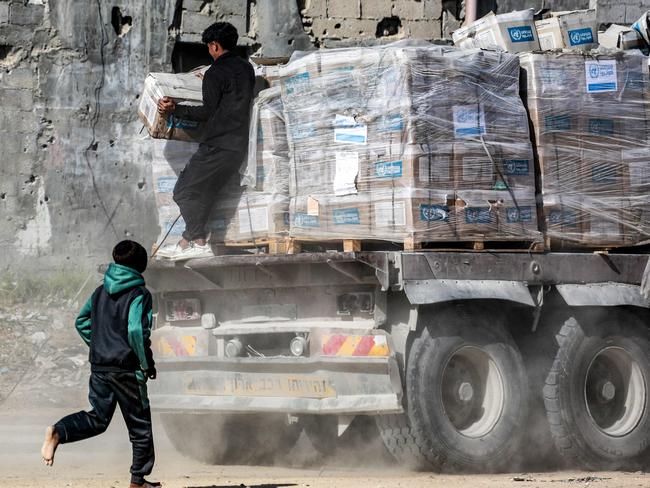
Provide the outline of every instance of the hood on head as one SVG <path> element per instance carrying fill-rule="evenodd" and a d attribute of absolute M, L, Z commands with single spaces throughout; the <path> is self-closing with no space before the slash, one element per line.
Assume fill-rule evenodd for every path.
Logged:
<path fill-rule="evenodd" d="M 114 263 L 110 263 L 106 271 L 104 277 L 104 287 L 109 294 L 115 294 L 132 287 L 146 284 L 141 274 L 141 273 L 132 268 Z"/>

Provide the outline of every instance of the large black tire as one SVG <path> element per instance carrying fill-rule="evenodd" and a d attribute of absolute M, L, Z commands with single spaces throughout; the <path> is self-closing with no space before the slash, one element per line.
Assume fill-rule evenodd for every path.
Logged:
<path fill-rule="evenodd" d="M 301 432 L 301 428 L 297 424 L 287 425 L 282 417 L 266 415 L 177 414 L 162 414 L 161 420 L 166 433 L 175 449 L 180 453 L 192 459 L 209 464 L 271 464 L 279 457 L 287 453 L 295 444 Z"/>
<path fill-rule="evenodd" d="M 544 400 L 551 431 L 557 448 L 570 463 L 586 469 L 639 469 L 646 463 L 650 448 L 650 335 L 646 326 L 635 315 L 622 311 L 609 311 L 586 309 L 565 320 L 557 336 L 559 348 L 544 387 Z"/>
<path fill-rule="evenodd" d="M 386 447 L 403 465 L 418 469 L 452 471 L 489 472 L 500 471 L 511 465 L 520 447 L 528 411 L 528 384 L 521 356 L 506 327 L 504 318 L 495 310 L 475 306 L 470 308 L 456 306 L 442 309 L 427 319 L 427 326 L 413 342 L 408 353 L 406 369 L 406 415 L 378 416 L 377 421 Z"/>

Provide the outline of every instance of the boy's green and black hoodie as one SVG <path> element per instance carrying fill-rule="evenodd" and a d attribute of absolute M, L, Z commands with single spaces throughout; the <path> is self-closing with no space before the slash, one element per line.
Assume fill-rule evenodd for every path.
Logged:
<path fill-rule="evenodd" d="M 137 372 L 140 377 L 142 371 L 146 371 L 154 367 L 150 338 L 152 319 L 152 301 L 150 293 L 145 287 L 145 281 L 139 272 L 129 267 L 113 263 L 105 271 L 103 286 L 98 287 L 82 308 L 75 325 L 82 338 L 90 348 L 89 358 L 92 372 Z"/>

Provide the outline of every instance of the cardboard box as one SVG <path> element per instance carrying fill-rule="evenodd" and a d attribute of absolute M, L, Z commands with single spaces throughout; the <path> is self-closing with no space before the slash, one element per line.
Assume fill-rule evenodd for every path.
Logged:
<path fill-rule="evenodd" d="M 290 222 L 290 236 L 299 239 L 317 239 L 327 235 L 327 215 L 323 214 L 324 208 L 321 211 L 321 204 L 317 198 L 323 198 L 319 196 L 316 198 L 305 195 L 291 197 L 290 204 L 290 212 L 289 216 Z"/>
<path fill-rule="evenodd" d="M 631 145 L 626 148 L 622 149 L 621 156 L 622 166 L 626 168 L 629 174 L 629 194 L 631 198 L 642 198 L 650 196 L 650 147 L 641 145 L 632 146 Z M 650 222 L 646 225 L 650 226 Z"/>
<path fill-rule="evenodd" d="M 469 25 L 457 30 L 452 33 L 454 44 L 462 48 L 480 48 L 489 49 L 500 48 L 506 51 L 515 53 L 519 52 L 540 50 L 534 20 L 534 9 L 525 10 L 496 15 L 491 12 L 482 18 Z"/>
<path fill-rule="evenodd" d="M 372 239 L 371 224 L 371 201 L 368 194 L 359 194 L 338 197 L 332 196 L 325 198 L 321 205 L 322 213 L 325 217 L 327 224 L 327 234 L 330 238 L 337 239 L 347 238 L 362 239 Z"/>
<path fill-rule="evenodd" d="M 531 188 L 516 188 L 512 189 L 512 193 L 508 192 L 503 192 L 502 203 L 498 205 L 498 231 L 500 239 L 512 238 L 517 239 L 530 239 L 541 238 L 541 234 L 538 230 L 537 219 L 537 209 L 534 186 Z"/>
<path fill-rule="evenodd" d="M 496 179 L 495 164 L 498 159 L 497 150 L 499 149 L 493 145 L 487 148 L 490 153 L 488 154 L 484 146 L 479 142 L 468 141 L 463 143 L 455 143 L 453 146 L 453 159 L 455 182 L 455 189 L 480 190 L 491 190 L 495 188 Z"/>
<path fill-rule="evenodd" d="M 359 180 L 360 187 L 373 192 L 385 188 L 406 188 L 411 187 L 436 189 L 447 188 L 452 189 L 454 184 L 453 165 L 453 144 L 433 144 L 431 145 L 406 145 L 403 152 L 397 155 L 370 153 L 366 163 L 362 167 Z"/>
<path fill-rule="evenodd" d="M 201 70 L 195 72 L 178 74 L 164 73 L 150 73 L 145 80 L 144 87 L 138 110 L 138 115 L 147 128 L 151 137 L 159 139 L 172 139 L 184 141 L 200 141 L 202 134 L 202 123 L 195 121 L 179 119 L 172 114 L 165 117 L 159 114 L 157 108 L 158 101 L 164 97 L 169 97 L 174 99 L 178 105 L 202 106 L 202 81 L 199 75 Z"/>
<path fill-rule="evenodd" d="M 393 190 L 379 190 L 373 193 L 372 204 L 372 232 L 373 238 L 402 242 L 406 239 L 425 242 L 438 241 L 452 241 L 457 240 L 455 224 L 455 215 L 453 211 L 453 191 L 442 191 L 418 189 L 401 188 Z"/>
<path fill-rule="evenodd" d="M 370 200 L 367 195 L 352 195 L 337 197 L 326 195 L 292 197 L 290 209 L 290 236 L 299 239 L 327 240 L 352 239 L 371 239 Z"/>
<path fill-rule="evenodd" d="M 530 143 L 514 143 L 510 144 L 504 143 L 500 145 L 497 164 L 502 176 L 497 175 L 497 179 L 495 186 L 500 187 L 500 182 L 511 188 L 520 188 L 535 189 L 535 171 L 533 151 Z"/>
<path fill-rule="evenodd" d="M 153 149 L 152 153 L 153 157 L 151 164 L 153 187 L 153 191 L 157 207 L 175 205 L 173 198 L 173 190 L 177 181 L 178 176 L 198 148 L 198 144 L 181 141 L 167 140 L 156 140 L 151 142 Z"/>
<path fill-rule="evenodd" d="M 611 24 L 604 33 L 600 33 L 598 41 L 601 47 L 612 49 L 616 49 L 617 48 L 626 50 L 635 49 L 643 49 L 646 45 L 641 33 L 630 26 Z"/>
<path fill-rule="evenodd" d="M 582 10 L 563 12 L 553 12 L 551 17 L 541 20 L 535 22 L 541 51 L 542 50 L 569 49 L 588 50 L 598 47 L 598 23 L 596 19 L 596 12 L 594 8 L 587 10 Z"/>
<path fill-rule="evenodd" d="M 480 190 L 457 190 L 456 195 L 455 209 L 456 215 L 457 231 L 460 240 L 493 240 L 499 237 L 499 229 L 498 225 L 499 213 L 499 206 L 503 204 L 503 192 L 498 191 Z"/>
<path fill-rule="evenodd" d="M 575 194 L 562 195 L 558 194 L 544 195 L 543 200 L 544 228 L 547 235 L 554 239 L 561 239 L 574 242 L 578 242 L 582 240 L 584 218 L 582 212 L 582 206 L 580 196 Z"/>

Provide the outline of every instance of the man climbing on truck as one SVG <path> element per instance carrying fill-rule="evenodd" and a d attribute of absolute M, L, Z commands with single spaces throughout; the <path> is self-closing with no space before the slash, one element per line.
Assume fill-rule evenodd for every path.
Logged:
<path fill-rule="evenodd" d="M 81 411 L 67 416 L 48 428 L 41 452 L 44 463 L 49 466 L 53 465 L 55 452 L 59 444 L 80 441 L 103 433 L 107 428 L 118 404 L 128 429 L 133 451 L 130 488 L 154 488 L 162 485 L 146 481 L 144 477 L 152 472 L 154 461 L 154 450 L 151 417 L 146 384 L 147 379 L 156 379 L 156 371 L 150 345 L 152 314 L 152 299 L 142 276 L 147 264 L 147 253 L 141 245 L 133 241 L 126 240 L 117 244 L 113 251 L 114 262 L 107 267 L 102 286 L 98 287 L 83 307 L 75 323 L 78 332 L 90 349 L 89 358 L 91 365 L 89 400 L 92 407 L 91 411 Z"/>
<path fill-rule="evenodd" d="M 236 28 L 228 22 L 217 22 L 208 27 L 202 34 L 202 40 L 207 46 L 210 54 L 214 61 L 203 77 L 202 88 L 203 106 L 178 106 L 173 99 L 165 97 L 158 102 L 158 109 L 161 114 L 173 114 L 182 119 L 203 121 L 205 129 L 197 151 L 180 174 L 174 189 L 174 197 L 185 223 L 185 230 L 179 243 L 173 248 L 162 249 L 157 256 L 177 260 L 211 256 L 212 252 L 207 242 L 206 222 L 219 190 L 238 170 L 247 150 L 250 113 L 255 81 L 254 70 L 250 64 L 234 52 L 239 37 Z"/>

